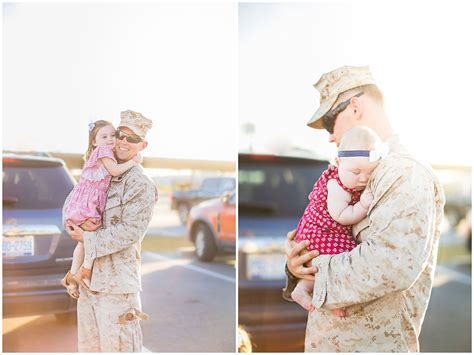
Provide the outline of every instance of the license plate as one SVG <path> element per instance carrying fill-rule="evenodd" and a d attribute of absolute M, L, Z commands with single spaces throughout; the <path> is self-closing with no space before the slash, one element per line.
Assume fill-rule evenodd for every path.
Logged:
<path fill-rule="evenodd" d="M 256 279 L 271 280 L 279 280 L 285 278 L 285 272 L 286 254 L 247 254 L 247 279 L 252 280 Z"/>
<path fill-rule="evenodd" d="M 11 237 L 3 237 L 2 250 L 2 255 L 5 257 L 30 256 L 34 256 L 34 237 L 30 235 L 31 236 Z"/>

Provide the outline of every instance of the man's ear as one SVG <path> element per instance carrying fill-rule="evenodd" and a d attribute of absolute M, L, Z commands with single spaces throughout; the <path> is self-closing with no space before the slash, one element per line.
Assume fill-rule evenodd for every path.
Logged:
<path fill-rule="evenodd" d="M 350 109 L 351 109 L 354 116 L 353 116 L 356 120 L 360 120 L 362 116 L 364 107 L 363 108 L 363 104 L 359 98 L 360 97 L 353 97 L 351 100 L 351 105 Z"/>
<path fill-rule="evenodd" d="M 142 141 L 141 143 L 140 141 L 141 147 L 141 149 L 139 150 L 143 150 L 147 147 L 148 143 L 147 141 Z"/>

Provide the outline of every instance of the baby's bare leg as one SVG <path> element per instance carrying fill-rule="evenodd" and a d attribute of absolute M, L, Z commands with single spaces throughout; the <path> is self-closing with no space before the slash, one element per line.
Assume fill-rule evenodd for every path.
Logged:
<path fill-rule="evenodd" d="M 83 244 L 82 242 L 78 242 L 74 250 L 73 254 L 73 258 L 71 268 L 71 272 L 72 274 L 76 274 L 83 263 L 84 259 L 84 249 Z"/>
<path fill-rule="evenodd" d="M 315 308 L 312 302 L 312 294 L 314 285 L 314 281 L 304 280 L 300 280 L 297 285 L 293 291 L 291 295 L 293 300 L 300 305 L 305 309 L 312 312 Z"/>

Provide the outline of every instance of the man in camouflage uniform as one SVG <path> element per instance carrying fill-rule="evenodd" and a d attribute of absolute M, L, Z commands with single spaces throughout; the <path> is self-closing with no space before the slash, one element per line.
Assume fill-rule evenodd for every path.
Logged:
<path fill-rule="evenodd" d="M 105 210 L 103 214 L 103 229 L 99 229 L 91 219 L 80 226 L 87 232 L 76 226 L 69 233 L 73 239 L 84 243 L 85 254 L 94 260 L 90 289 L 81 288 L 77 307 L 78 321 L 78 352 L 141 352 L 143 343 L 139 320 L 147 318 L 146 314 L 142 313 L 140 300 L 141 282 L 140 268 L 141 258 L 141 244 L 152 216 L 158 195 L 155 185 L 144 173 L 139 165 L 119 176 L 111 179 Z M 115 152 L 119 164 L 128 161 L 147 146 L 145 139 L 146 133 L 152 125 L 152 121 L 133 111 L 124 111 L 121 116 Z"/>
<path fill-rule="evenodd" d="M 338 144 L 343 134 L 354 126 L 361 125 L 371 128 L 389 145 L 390 154 L 381 161 L 371 176 L 367 186 L 373 193 L 374 200 L 365 219 L 353 226 L 353 233 L 358 245 L 353 251 L 335 255 L 318 255 L 317 251 L 301 255 L 306 246 L 305 241 L 297 244 L 293 241 L 294 231 L 288 234 L 287 257 L 287 286 L 284 290 L 284 298 L 289 299 L 298 278 L 315 280 L 313 299 L 316 311 L 309 313 L 306 333 L 305 352 L 412 352 L 419 351 L 418 337 L 428 304 L 433 283 L 445 198 L 441 185 L 430 167 L 419 162 L 406 151 L 393 133 L 384 111 L 382 94 L 376 86 L 368 67 L 349 67 L 345 66 L 323 75 L 315 86 L 321 92 L 320 107 L 308 124 L 312 128 L 326 128 L 330 134 L 329 141 Z M 346 308 L 346 318 L 332 316 L 331 309 Z M 304 263 L 313 258 L 312 267 L 305 267 Z"/>

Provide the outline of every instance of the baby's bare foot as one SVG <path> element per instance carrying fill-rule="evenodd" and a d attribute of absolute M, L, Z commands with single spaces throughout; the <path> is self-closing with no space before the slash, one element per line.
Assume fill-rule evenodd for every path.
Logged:
<path fill-rule="evenodd" d="M 345 309 L 341 308 L 342 309 L 336 309 L 332 310 L 332 314 L 337 317 L 346 317 L 347 314 L 346 313 Z"/>
<path fill-rule="evenodd" d="M 306 291 L 303 287 L 299 287 L 297 286 L 293 291 L 291 295 L 293 300 L 301 306 L 308 311 L 313 311 L 315 308 L 313 304 L 312 303 L 312 299 L 311 294 Z"/>

